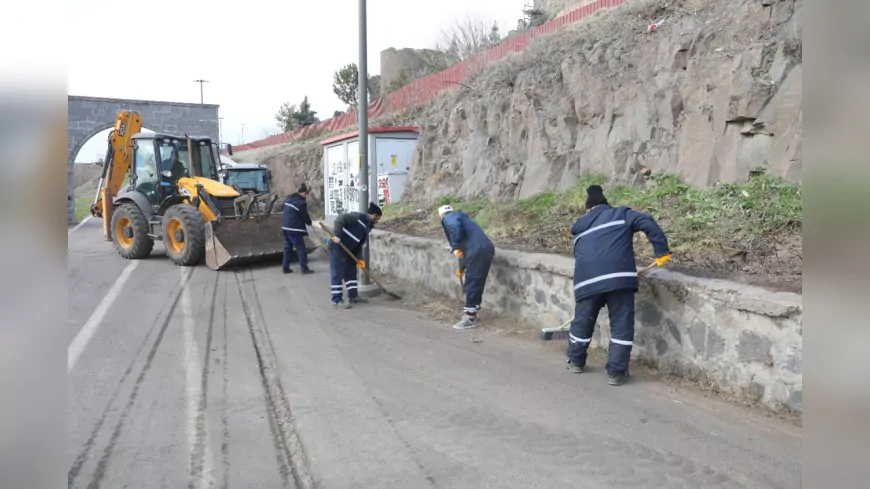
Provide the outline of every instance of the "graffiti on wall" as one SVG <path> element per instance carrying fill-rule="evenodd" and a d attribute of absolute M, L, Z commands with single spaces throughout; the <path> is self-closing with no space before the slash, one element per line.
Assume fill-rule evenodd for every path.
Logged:
<path fill-rule="evenodd" d="M 327 183 L 327 200 L 329 208 L 328 213 L 335 215 L 346 212 L 345 199 L 345 189 L 348 183 L 347 175 L 348 163 L 345 159 L 344 160 L 331 161 Z"/>

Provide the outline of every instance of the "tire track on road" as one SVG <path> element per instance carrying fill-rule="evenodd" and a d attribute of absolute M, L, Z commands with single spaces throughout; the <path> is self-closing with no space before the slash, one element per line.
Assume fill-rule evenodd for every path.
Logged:
<path fill-rule="evenodd" d="M 120 418 L 113 430 L 109 443 L 106 447 L 87 489 L 99 489 L 115 447 L 126 422 L 138 396 L 139 390 L 152 364 L 161 343 L 171 321 L 185 289 L 193 274 L 194 270 L 184 278 L 174 299 L 165 317 L 158 334 L 148 354 L 144 365 L 137 378 L 132 391 L 125 405 Z"/>
<path fill-rule="evenodd" d="M 366 395 L 370 399 L 385 422 L 396 438 L 405 448 L 408 452 L 408 456 L 431 487 L 436 487 L 436 480 L 429 469 L 423 464 L 419 452 L 401 432 L 396 425 L 394 417 L 388 413 L 385 405 L 374 393 L 357 368 L 355 362 L 349 361 L 347 365 L 359 381 Z M 322 306 L 312 303 L 310 293 L 306 289 L 306 294 L 310 295 L 305 299 L 306 312 L 309 317 L 309 322 L 314 323 L 330 322 L 323 313 Z M 350 357 L 343 342 L 339 341 L 337 335 L 341 336 L 340 326 L 336 326 L 335 330 L 327 328 L 320 329 L 329 339 L 339 353 L 345 357 Z"/>
<path fill-rule="evenodd" d="M 271 436 L 275 447 L 277 461 L 283 484 L 286 488 L 306 489 L 315 487 L 306 453 L 295 426 L 295 419 L 281 384 L 273 345 L 269 339 L 261 309 L 259 309 L 263 325 L 258 325 L 239 277 L 239 271 L 234 273 L 244 315 L 258 364 L 258 368 L 264 393 Z M 241 272 L 247 272 L 251 280 L 244 281 L 251 284 L 255 302 L 259 302 L 250 267 Z M 293 486 L 289 485 L 292 477 Z"/>
<path fill-rule="evenodd" d="M 223 323 L 222 333 L 223 337 L 222 354 L 222 388 L 221 425 L 222 429 L 221 436 L 221 460 L 223 473 L 222 474 L 222 489 L 229 489 L 229 428 L 227 407 L 228 403 L 228 381 L 229 377 L 228 368 L 228 312 L 227 303 L 229 286 L 228 281 L 228 274 L 223 274 L 223 291 L 224 293 L 222 305 Z"/>
<path fill-rule="evenodd" d="M 214 484 L 212 469 L 212 457 L 208 445 L 208 435 L 206 427 L 206 412 L 208 404 L 208 378 L 210 374 L 211 351 L 214 329 L 214 321 L 219 275 L 214 274 L 210 304 L 203 365 L 200 372 L 199 393 L 196 400 L 190 398 L 189 402 L 196 402 L 195 415 L 194 423 L 194 443 L 191 448 L 189 472 L 191 479 L 188 484 L 188 489 L 196 489 L 200 484 L 211 488 Z M 195 361 L 199 361 L 199 355 L 195 354 Z"/>
<path fill-rule="evenodd" d="M 73 489 L 75 481 L 84 465 L 87 461 L 105 422 L 111 408 L 120 395 L 123 386 L 132 372 L 137 361 L 141 355 L 149 341 L 160 319 L 159 313 L 155 318 L 145 337 L 134 354 L 129 365 L 125 370 L 114 391 L 93 428 L 82 450 L 77 456 L 70 468 L 68 472 L 68 487 Z M 173 287 L 173 289 L 166 297 L 159 310 L 166 310 L 166 306 L 172 298 L 180 284 L 180 279 Z"/>

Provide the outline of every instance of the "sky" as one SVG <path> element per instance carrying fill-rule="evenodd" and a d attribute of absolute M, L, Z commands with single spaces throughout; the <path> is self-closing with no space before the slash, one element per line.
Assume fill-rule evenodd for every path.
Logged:
<path fill-rule="evenodd" d="M 224 0 L 153 0 L 145 3 L 102 0 L 69 0 L 70 12 L 76 32 L 68 41 L 68 94 L 73 95 L 183 102 L 199 102 L 201 86 L 192 80 L 205 78 L 203 101 L 220 105 L 222 141 L 237 144 L 257 140 L 279 132 L 274 116 L 283 102 L 299 103 L 306 95 L 321 119 L 328 119 L 334 111 L 346 109 L 332 91 L 332 74 L 344 65 L 358 60 L 358 0 L 300 2 L 289 0 L 249 0 L 232 2 Z M 515 28 L 529 0 L 440 0 L 422 3 L 397 0 L 367 0 L 369 75 L 380 73 L 379 52 L 390 47 L 429 48 L 437 42 L 440 29 L 467 15 L 497 22 L 503 35 Z M 76 162 L 93 160 L 105 151 L 106 132 L 93 137 L 81 150 Z"/>

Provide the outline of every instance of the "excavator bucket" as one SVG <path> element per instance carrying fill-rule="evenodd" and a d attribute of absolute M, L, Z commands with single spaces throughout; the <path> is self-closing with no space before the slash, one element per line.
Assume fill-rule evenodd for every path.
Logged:
<path fill-rule="evenodd" d="M 266 216 L 260 216 L 248 218 L 226 219 L 220 222 L 206 223 L 205 246 L 205 262 L 210 269 L 215 270 L 282 257 L 284 244 L 283 240 L 281 214 L 273 214 Z M 305 241 L 308 255 L 320 247 L 305 236 Z"/>

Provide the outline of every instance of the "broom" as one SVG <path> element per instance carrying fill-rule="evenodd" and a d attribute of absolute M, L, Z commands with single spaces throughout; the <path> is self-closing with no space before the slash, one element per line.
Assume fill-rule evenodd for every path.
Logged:
<path fill-rule="evenodd" d="M 363 269 L 369 279 L 377 285 L 385 295 L 395 299 L 400 299 L 402 298 L 398 295 L 385 289 L 383 285 L 374 277 L 368 269 L 368 267 Z M 357 264 L 359 261 L 355 255 L 342 243 L 338 240 L 338 244 Z M 330 237 L 334 237 L 329 229 L 320 221 L 319 225 Z"/>
<path fill-rule="evenodd" d="M 569 326 L 573 319 L 573 318 L 567 321 L 560 326 L 542 329 L 539 335 L 539 340 L 545 341 L 564 340 L 568 338 L 569 332 Z M 638 273 L 638 277 L 657 265 L 656 262 L 653 262 Z"/>

